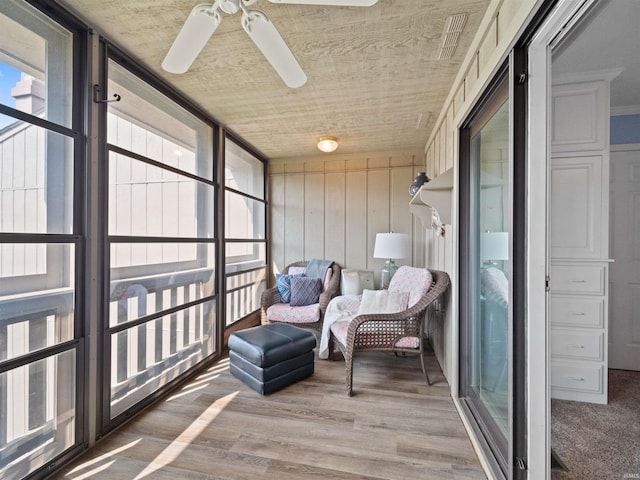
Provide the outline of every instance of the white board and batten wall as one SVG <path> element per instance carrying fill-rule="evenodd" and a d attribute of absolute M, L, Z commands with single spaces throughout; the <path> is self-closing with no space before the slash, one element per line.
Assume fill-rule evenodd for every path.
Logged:
<path fill-rule="evenodd" d="M 332 259 L 343 268 L 374 271 L 376 287 L 380 286 L 380 272 L 385 260 L 373 258 L 376 233 L 392 232 L 409 234 L 411 258 L 394 259 L 398 265 L 425 266 L 425 234 L 421 222 L 409 212 L 409 187 L 418 172 L 424 170 L 424 161 L 421 152 L 381 152 L 366 154 L 336 154 L 300 159 L 273 159 L 269 164 L 271 266 L 272 272 L 279 272 L 292 262 L 317 258 Z"/>

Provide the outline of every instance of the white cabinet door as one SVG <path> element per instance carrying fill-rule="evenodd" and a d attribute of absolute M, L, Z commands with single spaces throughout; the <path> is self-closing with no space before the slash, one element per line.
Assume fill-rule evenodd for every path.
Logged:
<path fill-rule="evenodd" d="M 551 146 L 552 152 L 570 152 L 592 150 L 603 150 L 608 146 L 607 129 L 605 123 L 608 119 L 609 86 L 607 81 L 596 81 L 553 86 L 551 111 L 552 119 L 552 125 Z"/>
<path fill-rule="evenodd" d="M 551 163 L 550 181 L 551 185 L 550 238 L 550 258 L 568 258 L 597 259 L 602 257 L 602 238 L 603 234 L 601 209 L 602 201 L 602 156 L 580 156 L 572 157 L 552 158 Z"/>

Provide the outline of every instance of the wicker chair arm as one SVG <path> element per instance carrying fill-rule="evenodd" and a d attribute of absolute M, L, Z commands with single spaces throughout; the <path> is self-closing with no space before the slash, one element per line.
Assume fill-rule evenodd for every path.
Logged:
<path fill-rule="evenodd" d="M 449 276 L 444 272 L 431 270 L 433 277 L 433 284 L 429 290 L 416 304 L 404 311 L 395 313 L 367 314 L 356 316 L 350 323 L 347 334 L 346 345 L 344 346 L 349 354 L 352 354 L 354 349 L 356 336 L 361 326 L 367 323 L 379 323 L 381 328 L 384 328 L 384 323 L 393 322 L 402 322 L 414 318 L 418 318 L 424 314 L 428 307 L 441 298 L 449 288 L 450 282 Z"/>
<path fill-rule="evenodd" d="M 395 313 L 369 314 L 365 314 L 357 316 L 350 322 L 349 331 L 352 331 L 356 332 L 360 326 L 366 323 L 375 322 L 403 321 L 419 315 L 426 309 L 426 307 L 421 310 L 416 311 L 412 308 L 413 313 L 409 314 L 409 310 L 401 312 Z"/>
<path fill-rule="evenodd" d="M 338 294 L 340 285 L 341 269 L 338 265 L 334 263 L 331 268 L 332 268 L 332 275 L 328 286 L 326 290 L 320 294 L 319 300 L 321 312 L 324 314 L 332 298 L 333 298 Z"/>
<path fill-rule="evenodd" d="M 348 329 L 345 348 L 349 351 L 353 351 L 357 344 L 356 339 L 358 334 L 365 328 L 368 330 L 384 330 L 389 328 L 389 322 L 396 322 L 401 323 L 424 314 L 426 307 L 421 310 L 411 309 L 414 313 L 408 314 L 409 310 L 397 313 L 373 314 L 366 314 L 358 316 L 351 321 Z M 407 335 L 398 335 L 400 337 Z"/>
<path fill-rule="evenodd" d="M 270 306 L 280 302 L 280 295 L 279 291 L 277 287 L 272 287 L 262 292 L 261 299 L 261 307 L 266 310 Z"/>

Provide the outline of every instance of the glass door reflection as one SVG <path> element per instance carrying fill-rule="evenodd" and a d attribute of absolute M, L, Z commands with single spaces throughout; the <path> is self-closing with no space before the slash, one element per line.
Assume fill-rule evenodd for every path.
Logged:
<path fill-rule="evenodd" d="M 466 336 L 464 343 L 466 361 L 462 392 L 468 405 L 504 472 L 508 471 L 509 445 L 511 423 L 510 344 L 510 253 L 512 210 L 511 191 L 511 176 L 509 154 L 510 132 L 508 88 L 505 80 L 496 89 L 490 99 L 469 125 L 468 148 L 468 226 L 466 232 L 469 254 L 460 261 L 466 262 L 464 282 L 467 286 L 465 298 L 468 313 L 463 330 Z"/>

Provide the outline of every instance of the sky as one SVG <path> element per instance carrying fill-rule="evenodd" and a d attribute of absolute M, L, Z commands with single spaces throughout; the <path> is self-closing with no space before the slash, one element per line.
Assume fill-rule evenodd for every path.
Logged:
<path fill-rule="evenodd" d="M 21 78 L 21 74 L 20 70 L 14 68 L 0 61 L 0 103 L 10 107 L 15 108 L 15 100 L 11 95 L 11 90 Z M 1 114 L 0 113 L 0 129 L 16 120 Z"/>

